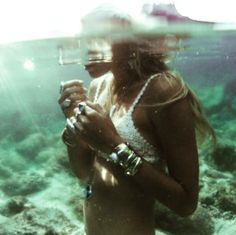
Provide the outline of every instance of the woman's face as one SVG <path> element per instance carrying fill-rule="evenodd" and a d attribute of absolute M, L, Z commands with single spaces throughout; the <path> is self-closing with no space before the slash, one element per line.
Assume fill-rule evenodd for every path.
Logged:
<path fill-rule="evenodd" d="M 114 75 L 114 76 L 123 74 L 131 75 L 132 72 L 132 74 L 135 72 L 132 65 L 134 58 L 131 58 L 133 54 L 132 53 L 130 49 L 130 45 L 126 43 L 124 44 L 119 43 L 121 44 L 116 44 L 112 46 L 112 55 L 113 53 L 112 62 L 112 68 L 111 68 Z"/>
<path fill-rule="evenodd" d="M 128 60 L 125 58 L 117 59 L 119 58 L 113 58 L 111 69 L 112 73 L 113 73 L 114 77 L 124 77 L 122 78 L 130 77 L 134 72 L 131 68 L 131 67 Z"/>

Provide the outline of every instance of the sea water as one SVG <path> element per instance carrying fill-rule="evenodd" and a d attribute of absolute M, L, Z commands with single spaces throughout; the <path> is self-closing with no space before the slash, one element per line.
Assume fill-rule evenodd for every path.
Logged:
<path fill-rule="evenodd" d="M 58 65 L 58 46 L 72 39 L 66 38 L 49 39 L 19 42 L 0 45 L 0 170 L 0 234 L 27 234 L 31 232 L 35 234 L 43 234 L 51 229 L 59 234 L 79 234 L 83 227 L 82 208 L 82 188 L 71 172 L 67 158 L 65 147 L 59 137 L 65 124 L 64 117 L 57 102 L 60 82 L 75 79 L 82 79 L 87 88 L 91 80 L 81 64 L 75 62 Z M 230 235 L 236 234 L 236 120 L 236 33 L 232 31 L 211 32 L 213 33 L 192 36 L 185 40 L 182 48 L 171 55 L 169 66 L 180 73 L 184 79 L 195 92 L 200 99 L 211 124 L 215 130 L 218 143 L 214 154 L 209 154 L 204 151 L 199 150 L 200 168 L 200 187 L 199 208 L 193 217 L 186 220 L 169 216 L 166 221 L 159 221 L 156 234 L 199 234 Z"/>

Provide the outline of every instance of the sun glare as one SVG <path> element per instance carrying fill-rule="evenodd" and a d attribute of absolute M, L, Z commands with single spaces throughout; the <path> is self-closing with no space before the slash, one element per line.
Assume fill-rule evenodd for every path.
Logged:
<path fill-rule="evenodd" d="M 26 59 L 23 64 L 24 69 L 30 71 L 34 71 L 35 67 L 35 66 L 34 62 L 30 59 Z"/>

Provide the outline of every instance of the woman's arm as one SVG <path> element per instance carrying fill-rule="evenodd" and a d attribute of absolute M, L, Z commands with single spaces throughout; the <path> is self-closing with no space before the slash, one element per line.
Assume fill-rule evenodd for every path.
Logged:
<path fill-rule="evenodd" d="M 66 145 L 69 159 L 72 170 L 77 177 L 82 180 L 86 180 L 89 176 L 92 169 L 94 158 L 94 151 L 92 151 L 88 144 L 77 135 L 74 135 L 68 131 L 66 128 L 63 132 L 63 140 Z M 82 83 L 77 81 L 66 82 L 65 88 L 61 95 L 59 99 L 59 104 L 63 102 L 66 98 L 70 98 L 73 102 L 68 110 L 63 110 L 64 114 L 68 118 L 73 112 L 74 107 L 76 107 L 77 103 L 82 101 L 85 97 L 83 90 Z M 96 82 L 92 80 L 88 91 L 88 95 L 87 99 L 92 100 L 95 93 L 96 87 Z M 77 92 L 77 96 L 73 95 Z"/>
<path fill-rule="evenodd" d="M 195 136 L 194 119 L 190 105 L 185 97 L 171 104 L 162 109 L 161 112 L 157 112 L 155 107 L 149 109 L 148 114 L 153 125 L 153 129 L 157 138 L 162 142 L 160 147 L 167 163 L 169 174 L 167 175 L 155 167 L 144 160 L 137 173 L 133 176 L 127 176 L 133 178 L 147 194 L 152 194 L 158 200 L 177 213 L 182 216 L 190 215 L 196 208 L 198 200 L 198 156 Z M 87 102 L 86 111 L 86 115 L 80 116 L 76 125 L 77 131 L 91 146 L 109 154 L 114 150 L 114 147 L 124 142 L 117 132 L 110 118 L 102 111 L 101 107 Z M 172 97 L 176 90 L 176 86 L 171 87 L 162 83 L 161 85 L 165 90 L 167 97 Z M 156 101 L 161 97 L 154 97 Z M 158 92 L 152 92 L 156 94 L 161 94 Z"/>
<path fill-rule="evenodd" d="M 144 161 L 141 168 L 133 178 L 146 190 L 146 193 L 151 193 L 161 202 L 177 213 L 182 216 L 190 215 L 196 209 L 198 200 L 198 176 L 199 172 L 198 159 L 193 116 L 187 98 L 184 98 L 174 103 L 163 109 L 159 116 L 153 109 L 151 116 L 156 134 L 161 142 L 161 148 L 167 164 L 169 175 L 165 174 L 148 163 Z"/>
<path fill-rule="evenodd" d="M 67 146 L 67 150 L 70 163 L 71 167 L 72 170 L 77 177 L 82 180 L 87 180 L 91 172 L 94 158 L 94 153 L 86 143 L 78 137 L 76 137 L 76 141 L 74 136 L 72 141 L 72 146 L 68 145 Z M 68 132 L 69 131 L 65 130 L 63 131 Z M 70 134 L 66 133 L 66 136 Z"/>
<path fill-rule="evenodd" d="M 153 123 L 153 129 L 158 139 L 160 139 L 162 154 L 166 161 L 168 169 L 168 174 L 166 174 L 158 168 L 143 160 L 136 174 L 128 177 L 132 177 L 140 187 L 147 194 L 152 195 L 159 201 L 180 215 L 185 216 L 192 214 L 196 208 L 198 200 L 198 156 L 195 135 L 194 120 L 190 106 L 186 97 L 166 107 L 159 113 L 153 108 L 150 114 L 150 118 Z M 93 104 L 87 103 L 86 109 L 87 111 L 86 116 L 81 116 L 76 124 L 78 132 L 82 136 L 89 142 L 91 146 L 109 154 L 112 152 L 115 147 L 124 142 L 115 129 L 109 117 L 103 114 L 101 110 Z"/>

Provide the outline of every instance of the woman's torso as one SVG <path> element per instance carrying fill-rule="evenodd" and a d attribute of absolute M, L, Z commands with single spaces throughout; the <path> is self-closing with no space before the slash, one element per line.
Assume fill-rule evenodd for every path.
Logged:
<path fill-rule="evenodd" d="M 94 173 L 91 179 L 92 189 L 91 197 L 85 201 L 85 216 L 87 231 L 88 235 L 117 235 L 154 235 L 154 217 L 153 213 L 154 199 L 151 195 L 146 194 L 131 177 L 125 176 L 120 167 L 113 165 L 100 157 L 96 157 L 94 163 Z M 143 157 L 149 155 L 146 160 L 153 164 L 160 165 L 162 160 L 158 155 L 158 139 L 148 116 L 146 107 L 141 105 L 145 100 L 145 95 L 146 89 L 152 79 L 145 81 L 136 87 L 134 91 L 130 93 L 127 104 L 123 106 L 123 112 L 121 108 L 107 110 L 110 114 L 112 120 L 118 131 L 125 140 L 129 142 L 134 149 Z M 96 102 L 103 106 L 107 101 L 108 92 L 112 81 L 108 81 L 102 83 L 97 89 Z"/>

